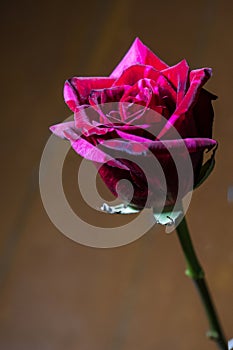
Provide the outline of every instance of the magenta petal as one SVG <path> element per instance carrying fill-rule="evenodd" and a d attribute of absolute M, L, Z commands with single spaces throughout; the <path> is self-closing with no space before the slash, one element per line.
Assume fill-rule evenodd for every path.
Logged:
<path fill-rule="evenodd" d="M 157 70 L 161 70 L 166 68 L 169 66 L 160 59 L 146 46 L 141 42 L 139 38 L 136 38 L 132 45 L 124 57 L 111 74 L 110 77 L 113 78 L 117 78 L 122 74 L 124 70 L 131 66 L 135 64 L 140 64 L 149 65 L 153 67 Z"/>
<path fill-rule="evenodd" d="M 188 90 L 186 94 L 181 102 L 177 107 L 175 111 L 170 118 L 158 136 L 158 138 L 163 138 L 166 133 L 169 130 L 173 127 L 176 127 L 182 134 L 182 121 L 181 117 L 183 116 L 192 109 L 197 101 L 202 87 L 207 81 L 211 77 L 212 71 L 210 68 L 205 68 L 201 69 L 190 71 L 190 85 Z M 179 126 L 179 121 L 181 125 Z"/>
<path fill-rule="evenodd" d="M 64 89 L 64 97 L 65 101 L 71 110 L 75 112 L 76 111 L 78 106 L 84 104 L 88 103 L 88 99 L 90 92 L 94 89 L 98 89 L 110 87 L 114 83 L 114 79 L 112 79 L 108 77 L 73 77 L 65 82 Z"/>
<path fill-rule="evenodd" d="M 179 150 L 182 152 L 183 149 L 184 151 L 184 146 L 186 147 L 189 154 L 197 152 L 206 150 L 210 150 L 217 145 L 216 141 L 212 139 L 202 138 L 185 138 L 187 139 L 174 140 L 156 141 L 152 143 L 150 143 L 149 148 L 152 151 L 156 151 L 163 153 L 168 151 Z"/>
<path fill-rule="evenodd" d="M 115 86 L 126 85 L 131 85 L 131 86 L 135 84 L 140 80 L 146 78 L 156 81 L 158 81 L 157 80 L 161 74 L 160 72 L 156 70 L 152 67 L 147 65 L 138 64 L 127 68 L 122 73 L 119 78 L 115 81 L 113 85 Z"/>
<path fill-rule="evenodd" d="M 190 86 L 183 100 L 182 101 L 178 106 L 174 114 L 176 114 L 180 115 L 185 113 L 192 108 L 195 103 L 196 102 L 199 95 L 199 93 L 202 87 L 212 75 L 212 70 L 209 68 L 204 68 L 202 69 L 194 70 L 190 72 Z"/>
<path fill-rule="evenodd" d="M 172 140 L 155 141 L 143 142 L 144 143 L 133 141 L 129 142 L 124 140 L 107 140 L 103 142 L 101 146 L 108 148 L 114 151 L 120 152 L 124 152 L 135 155 L 150 155 L 152 151 L 156 155 L 167 153 L 171 150 L 171 151 L 178 150 L 183 154 L 184 146 L 188 153 L 194 153 L 199 151 L 203 151 L 206 149 L 210 150 L 217 145 L 216 141 L 212 139 L 198 138 L 186 138 L 188 139 Z M 120 159 L 120 153 L 119 156 Z"/>
<path fill-rule="evenodd" d="M 70 121 L 72 122 L 59 123 L 61 124 L 54 125 L 49 128 L 52 132 L 52 133 L 61 138 L 66 139 L 67 139 L 67 135 L 64 133 L 67 132 L 69 130 L 75 130 L 75 125 L 74 121 Z"/>
<path fill-rule="evenodd" d="M 101 145 L 102 149 L 115 158 L 120 159 L 128 166 L 130 172 L 123 172 L 119 169 L 110 167 L 106 164 L 98 170 L 102 178 L 114 195 L 118 192 L 122 198 L 127 197 L 127 187 L 117 191 L 116 192 L 117 182 L 122 179 L 129 179 L 134 188 L 134 195 L 131 203 L 139 207 L 144 207 L 145 203 L 148 207 L 154 207 L 159 206 L 163 199 L 163 193 L 166 193 L 166 206 L 174 205 L 177 197 L 179 187 L 179 198 L 181 198 L 191 190 L 193 189 L 192 174 L 183 173 L 183 177 L 178 175 L 174 156 L 175 154 L 182 163 L 184 167 L 189 159 L 192 164 L 194 180 L 198 178 L 202 162 L 203 152 L 207 149 L 209 150 L 216 146 L 216 141 L 209 139 L 198 139 L 193 139 L 157 141 L 145 143 L 131 141 L 129 142 L 121 140 L 108 140 Z M 156 157 L 164 172 L 161 177 L 160 172 L 156 170 L 157 168 Z M 167 188 L 164 188 L 163 181 L 165 175 Z M 150 189 L 147 185 L 150 184 Z"/>
<path fill-rule="evenodd" d="M 165 115 L 164 111 L 167 110 L 166 103 L 164 98 L 169 99 L 170 103 L 175 105 L 176 99 L 176 93 L 175 91 L 165 77 L 159 73 L 157 81 L 151 79 L 145 78 L 138 80 L 124 95 L 121 101 L 124 102 L 133 102 L 140 105 L 148 107 L 148 113 L 145 115 L 152 117 L 148 122 L 151 123 L 155 122 L 155 118 L 157 119 L 158 115 Z M 152 110 L 155 111 L 153 116 Z M 151 111 L 150 113 L 149 108 Z"/>
<path fill-rule="evenodd" d="M 69 108 L 74 112 L 75 112 L 77 107 L 79 104 L 78 96 L 77 93 L 72 85 L 69 81 L 66 81 L 64 85 L 63 93 L 64 97 L 64 99 Z"/>
<path fill-rule="evenodd" d="M 122 100 L 125 101 L 127 96 L 133 96 L 134 91 L 142 91 L 146 87 L 147 91 L 157 95 L 166 96 L 172 101 L 170 102 L 176 102 L 176 92 L 166 77 L 160 72 L 154 69 L 153 67 L 145 65 L 141 65 L 137 64 L 126 69 L 118 79 L 114 82 L 113 86 L 130 85 L 133 87 L 127 91 Z"/>
<path fill-rule="evenodd" d="M 131 134 L 118 130 L 116 130 L 117 135 L 122 139 L 125 140 L 139 142 L 141 143 L 148 142 L 148 138 L 144 138 L 144 137 Z"/>
<path fill-rule="evenodd" d="M 177 95 L 176 104 L 179 105 L 179 104 L 182 100 L 186 92 L 187 83 L 189 71 L 189 67 L 186 61 L 187 60 L 182 60 L 181 62 L 174 66 L 168 68 L 162 71 L 163 75 L 171 82 L 177 91 Z"/>
<path fill-rule="evenodd" d="M 157 129 L 160 128 L 160 123 L 153 122 L 149 124 L 140 124 L 133 126 L 130 125 L 114 126 L 115 133 L 114 138 L 116 134 L 117 135 L 121 138 L 126 140 L 130 140 L 140 142 L 148 142 L 154 140 L 155 140 L 155 136 L 158 132 Z"/>
<path fill-rule="evenodd" d="M 84 109 L 80 108 L 74 115 L 75 122 L 75 126 L 83 135 L 88 136 L 96 134 L 97 135 L 103 135 L 110 131 L 112 131 L 111 126 L 109 122 L 103 123 L 103 120 L 101 120 L 100 114 L 98 111 L 101 109 L 99 105 L 96 106 L 98 107 L 96 111 L 94 107 L 89 106 L 88 108 L 84 108 Z"/>
<path fill-rule="evenodd" d="M 114 125 L 114 129 L 117 130 L 119 129 L 120 130 L 124 132 L 125 132 L 129 133 L 128 132 L 132 133 L 135 132 L 136 134 L 139 129 L 141 133 L 142 132 L 145 130 L 150 128 L 151 126 L 151 124 L 147 123 L 146 125 L 146 123 L 144 124 L 132 125 L 128 124 L 118 125 Z"/>
<path fill-rule="evenodd" d="M 127 170 L 128 170 L 128 167 L 119 161 L 113 158 L 109 155 L 102 151 L 101 150 L 101 149 L 94 145 L 90 142 L 82 138 L 77 139 L 79 140 L 71 141 L 71 145 L 75 152 L 86 159 L 91 160 L 91 161 L 103 164 L 107 162 L 108 162 L 108 165 L 122 169 Z"/>
<path fill-rule="evenodd" d="M 142 181 L 141 177 L 137 177 L 135 182 L 135 177 L 133 171 L 135 167 L 132 162 L 126 161 L 130 171 L 126 171 L 118 168 L 113 168 L 107 164 L 105 164 L 99 168 L 98 172 L 105 183 L 109 189 L 115 197 L 121 196 L 119 197 L 124 201 L 128 201 L 131 196 L 131 191 L 129 191 L 130 187 L 125 184 L 125 181 L 119 181 L 126 178 L 133 186 L 134 190 L 134 197 L 131 204 L 135 204 L 141 208 L 143 208 L 148 194 L 148 189 L 146 181 Z M 137 175 L 139 172 L 137 168 Z"/>
<path fill-rule="evenodd" d="M 127 85 L 124 85 L 120 86 L 113 86 L 109 88 L 99 89 L 93 89 L 89 97 L 89 102 L 92 106 L 98 104 L 102 104 L 112 102 L 119 102 L 124 94 L 129 88 L 131 87 Z"/>
<path fill-rule="evenodd" d="M 90 107 L 88 108 L 89 112 L 92 112 L 91 115 L 92 118 L 89 117 L 91 116 L 87 114 L 87 109 L 79 109 L 75 114 L 74 112 L 75 127 L 80 130 L 87 136 L 88 135 L 92 132 L 96 133 L 96 132 L 98 129 L 98 123 L 96 123 L 95 127 L 93 124 L 93 114 L 95 114 L 95 111 Z M 95 128 L 95 132 L 94 130 Z"/>
<path fill-rule="evenodd" d="M 104 141 L 101 145 L 105 150 L 109 149 L 114 156 L 115 157 L 123 157 L 122 154 L 126 153 L 134 155 L 146 155 L 146 154 L 148 150 L 148 146 L 146 143 L 131 141 L 132 142 L 125 141 L 118 139 L 114 139 L 112 140 L 108 140 Z M 119 151 L 121 152 L 123 153 L 119 153 Z"/>

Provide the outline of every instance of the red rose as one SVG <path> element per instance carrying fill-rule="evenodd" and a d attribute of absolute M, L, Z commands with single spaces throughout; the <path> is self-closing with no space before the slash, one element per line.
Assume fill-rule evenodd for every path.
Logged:
<path fill-rule="evenodd" d="M 165 206 L 172 206 L 177 199 L 178 189 L 181 197 L 193 188 L 192 176 L 183 169 L 182 179 L 178 177 L 176 159 L 181 159 L 185 168 L 187 157 L 191 159 L 194 181 L 194 187 L 200 181 L 204 150 L 211 150 L 217 143 L 212 138 L 213 111 L 211 101 L 217 97 L 202 88 L 212 73 L 210 68 L 191 70 L 185 60 L 174 66 L 170 67 L 162 61 L 137 38 L 127 53 L 109 77 L 80 78 L 74 77 L 66 81 L 64 89 L 64 97 L 67 104 L 74 113 L 74 121 L 57 125 L 51 127 L 52 132 L 61 137 L 70 140 L 72 146 L 78 154 L 99 164 L 99 173 L 106 184 L 113 194 L 117 196 L 116 186 L 120 179 L 127 179 L 133 184 L 134 194 L 130 204 L 138 208 L 159 206 L 165 188 L 161 176 L 151 165 L 155 156 L 163 171 L 166 181 Z M 123 199 L 128 200 L 128 187 L 121 184 L 117 190 Z M 124 108 L 114 111 L 114 102 L 129 109 L 125 114 Z M 101 105 L 110 106 L 111 111 L 105 112 Z M 93 114 L 87 111 L 92 105 Z M 187 148 L 186 155 L 184 151 L 184 144 Z M 209 170 L 205 166 L 204 171 Z"/>

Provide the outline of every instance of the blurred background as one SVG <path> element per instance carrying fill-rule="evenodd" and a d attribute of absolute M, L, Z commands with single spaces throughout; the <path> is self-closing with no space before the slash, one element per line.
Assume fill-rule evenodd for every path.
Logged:
<path fill-rule="evenodd" d="M 70 112 L 63 101 L 62 90 L 65 79 L 72 76 L 94 76 L 109 75 L 137 36 L 171 66 L 186 57 L 191 68 L 212 67 L 214 75 L 205 87 L 220 97 L 214 102 L 215 112 L 214 136 L 219 142 L 216 169 L 205 184 L 195 191 L 187 216 L 193 239 L 205 271 L 228 339 L 233 337 L 233 230 L 232 225 L 233 203 L 232 194 L 228 199 L 228 191 L 233 187 L 233 107 L 232 90 L 233 72 L 232 68 L 233 4 L 232 0 L 160 1 L 139 0 L 97 1 L 12 1 L 1 1 L 1 105 L 1 218 L 0 258 L 0 348 L 6 350 L 26 349 L 42 350 L 134 350 L 175 349 L 180 350 L 215 349 L 215 344 L 204 337 L 208 326 L 201 304 L 191 282 L 184 274 L 185 263 L 175 234 L 166 235 L 163 227 L 152 229 L 140 239 L 129 245 L 111 249 L 95 249 L 80 245 L 63 236 L 50 221 L 41 202 L 38 183 L 38 166 L 45 143 L 50 135 L 48 127 L 69 117 Z M 64 170 L 64 187 L 70 202 L 79 212 L 81 200 L 77 188 L 77 169 L 80 158 L 69 151 Z M 103 214 L 101 219 L 107 226 L 114 218 Z"/>

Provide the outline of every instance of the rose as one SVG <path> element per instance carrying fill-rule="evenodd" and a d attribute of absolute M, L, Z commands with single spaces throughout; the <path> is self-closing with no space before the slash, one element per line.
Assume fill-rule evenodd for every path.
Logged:
<path fill-rule="evenodd" d="M 57 125 L 50 127 L 53 133 L 70 141 L 73 148 L 78 154 L 100 165 L 98 172 L 108 187 L 116 197 L 118 193 L 125 201 L 129 200 L 128 188 L 123 184 L 117 188 L 120 179 L 129 179 L 133 186 L 134 194 L 129 203 L 138 208 L 159 206 L 164 189 L 161 179 L 157 172 L 150 171 L 151 157 L 155 156 L 163 170 L 166 182 L 165 207 L 173 206 L 177 199 L 178 187 L 181 186 L 180 197 L 184 196 L 188 191 L 192 190 L 193 183 L 190 174 L 184 174 L 182 181 L 178 178 L 176 166 L 171 150 L 185 163 L 187 156 L 191 158 L 195 187 L 203 176 L 203 171 L 208 174 L 209 166 L 202 167 L 204 151 L 214 148 L 217 143 L 212 138 L 213 111 L 211 101 L 217 97 L 202 88 L 213 72 L 208 68 L 190 70 L 185 59 L 176 65 L 170 67 L 162 61 L 137 38 L 127 53 L 109 77 L 80 78 L 74 77 L 65 82 L 64 91 L 64 100 L 74 113 L 74 121 Z M 184 144 L 188 149 L 184 156 Z M 119 103 L 117 112 L 114 103 Z M 105 112 L 103 106 L 108 106 Z"/>

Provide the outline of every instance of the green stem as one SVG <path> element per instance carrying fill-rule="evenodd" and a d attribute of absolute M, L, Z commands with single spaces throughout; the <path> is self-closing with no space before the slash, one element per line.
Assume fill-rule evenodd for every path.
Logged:
<path fill-rule="evenodd" d="M 183 252 L 185 256 L 187 266 L 186 273 L 193 281 L 198 291 L 204 307 L 209 323 L 210 330 L 208 331 L 207 336 L 211 339 L 215 341 L 218 346 L 220 350 L 227 350 L 228 348 L 226 340 L 220 325 L 216 311 L 204 276 L 204 272 L 199 262 L 194 249 L 189 232 L 185 217 L 181 221 L 176 228 L 178 236 Z"/>

